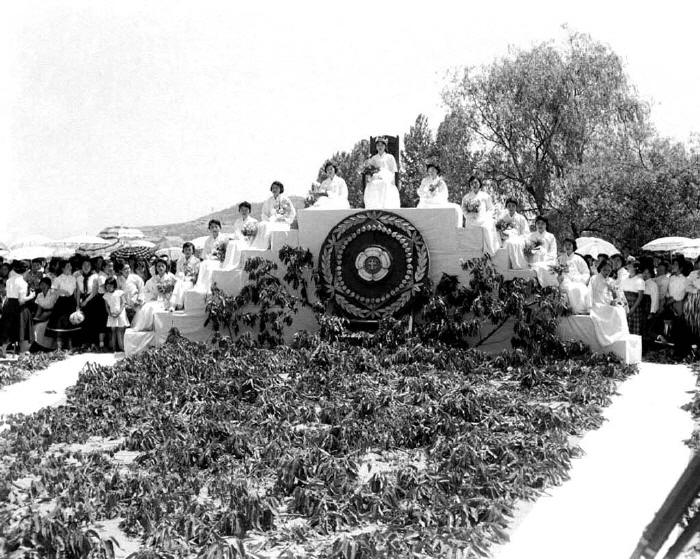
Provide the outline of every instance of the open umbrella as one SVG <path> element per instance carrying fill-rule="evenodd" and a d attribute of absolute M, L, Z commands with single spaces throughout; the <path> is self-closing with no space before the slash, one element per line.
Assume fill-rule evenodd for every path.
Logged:
<path fill-rule="evenodd" d="M 606 254 L 609 256 L 619 252 L 613 244 L 600 238 L 592 237 L 580 237 L 576 239 L 577 249 L 577 253 L 584 255 L 590 255 L 597 258 L 599 254 Z"/>
<path fill-rule="evenodd" d="M 141 230 L 134 228 L 130 228 L 119 226 L 113 226 L 103 229 L 97 236 L 107 239 L 115 239 L 119 240 L 126 239 L 142 239 L 145 235 Z"/>
<path fill-rule="evenodd" d="M 137 258 L 146 258 L 152 255 L 155 251 L 154 247 L 155 247 L 154 243 L 142 240 L 134 240 L 127 243 L 122 243 L 123 246 L 112 252 L 112 256 L 118 258 L 127 258 L 133 256 Z"/>
<path fill-rule="evenodd" d="M 41 246 L 44 247 L 50 246 L 53 241 L 50 238 L 43 235 L 27 235 L 29 236 L 22 237 L 18 239 L 9 246 L 12 250 L 25 247 Z"/>
<path fill-rule="evenodd" d="M 66 247 L 75 249 L 90 250 L 102 248 L 114 243 L 114 241 L 100 237 L 85 235 L 79 235 L 68 237 L 50 243 L 51 246 Z"/>
<path fill-rule="evenodd" d="M 24 246 L 11 250 L 7 256 L 7 260 L 32 260 L 38 258 L 48 258 L 53 257 L 56 249 L 54 247 L 40 246 Z"/>
<path fill-rule="evenodd" d="M 656 239 L 646 244 L 642 247 L 642 250 L 653 252 L 668 252 L 681 250 L 691 239 L 684 237 L 665 237 Z"/>
<path fill-rule="evenodd" d="M 700 238 L 688 240 L 678 251 L 686 257 L 694 259 L 700 256 Z"/>

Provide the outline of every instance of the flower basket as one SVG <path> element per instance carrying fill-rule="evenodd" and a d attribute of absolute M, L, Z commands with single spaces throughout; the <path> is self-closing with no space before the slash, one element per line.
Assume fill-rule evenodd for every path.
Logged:
<path fill-rule="evenodd" d="M 82 311 L 78 310 L 69 315 L 69 322 L 73 325 L 79 325 L 84 322 L 85 318 L 85 317 Z"/>

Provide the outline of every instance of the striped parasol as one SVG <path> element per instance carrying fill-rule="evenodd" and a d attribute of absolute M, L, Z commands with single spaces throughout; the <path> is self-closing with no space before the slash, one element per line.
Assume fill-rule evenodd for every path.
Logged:
<path fill-rule="evenodd" d="M 155 253 L 155 244 L 148 241 L 142 240 L 136 240 L 122 243 L 122 246 L 116 250 L 112 252 L 112 257 L 121 258 L 127 258 L 131 257 L 142 258 L 146 258 Z"/>
<path fill-rule="evenodd" d="M 124 240 L 135 239 L 143 239 L 145 235 L 141 230 L 135 228 L 131 228 L 120 226 L 112 226 L 104 229 L 97 235 L 104 239 Z"/>

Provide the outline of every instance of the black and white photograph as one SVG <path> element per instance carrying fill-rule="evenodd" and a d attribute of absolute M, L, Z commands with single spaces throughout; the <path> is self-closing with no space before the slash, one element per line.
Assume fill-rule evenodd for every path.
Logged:
<path fill-rule="evenodd" d="M 629 0 L 468 2 L 463 0 L 320 2 L 185 0 L 7 0 L 0 15 L 0 559 L 700 559 L 700 77 L 697 2 L 683 0 L 650 5 Z"/>

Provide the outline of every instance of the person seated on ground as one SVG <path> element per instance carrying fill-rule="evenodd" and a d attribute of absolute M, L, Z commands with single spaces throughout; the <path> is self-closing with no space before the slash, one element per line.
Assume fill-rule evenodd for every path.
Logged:
<path fill-rule="evenodd" d="M 455 213 L 456 227 L 463 227 L 463 216 L 461 207 L 457 204 L 448 201 L 449 193 L 447 185 L 441 175 L 440 167 L 434 163 L 428 163 L 426 167 L 427 176 L 423 178 L 417 192 L 419 199 L 417 206 L 418 209 L 437 208 L 449 208 L 454 210 Z"/>
<path fill-rule="evenodd" d="M 82 334 L 82 344 L 90 347 L 93 351 L 99 345 L 100 350 L 104 350 L 104 345 L 106 325 L 106 313 L 104 303 L 99 292 L 99 276 L 93 268 L 92 260 L 85 258 L 81 266 L 81 273 L 77 278 L 77 285 L 80 309 L 84 315 L 84 319 L 81 324 Z"/>
<path fill-rule="evenodd" d="M 694 260 L 694 269 L 688 275 L 686 279 L 686 294 L 683 311 L 686 322 L 690 330 L 695 337 L 700 336 L 700 256 Z"/>
<path fill-rule="evenodd" d="M 327 176 L 318 187 L 315 192 L 320 195 L 314 204 L 308 209 L 350 209 L 350 205 L 348 201 L 348 190 L 347 185 L 344 179 L 337 175 L 337 166 L 331 162 L 327 162 L 324 167 L 324 172 Z"/>
<path fill-rule="evenodd" d="M 472 175 L 468 182 L 469 190 L 462 200 L 461 207 L 465 220 L 465 227 L 478 227 L 482 228 L 484 240 L 484 251 L 492 256 L 501 247 L 501 239 L 495 225 L 494 213 L 495 209 L 491 196 L 482 186 L 482 181 L 478 176 Z"/>
<path fill-rule="evenodd" d="M 257 250 L 268 250 L 270 247 L 270 238 L 273 231 L 289 231 L 296 217 L 296 211 L 290 199 L 284 195 L 284 185 L 278 181 L 274 181 L 270 188 L 272 196 L 263 203 L 261 220 L 258 224 L 258 229 L 257 234 L 251 244 L 251 248 Z"/>
<path fill-rule="evenodd" d="M 196 283 L 199 270 L 200 261 L 194 254 L 195 249 L 194 244 L 190 242 L 185 242 L 182 248 L 182 254 L 177 261 L 175 275 L 177 279 L 173 294 L 173 303 L 176 309 L 183 309 L 184 301 L 184 293 L 193 288 Z"/>
<path fill-rule="evenodd" d="M 195 286 L 196 291 L 204 294 L 208 293 L 211 287 L 212 274 L 216 270 L 220 270 L 224 261 L 228 240 L 227 236 L 221 233 L 222 223 L 217 219 L 211 219 L 208 223 L 209 236 L 206 240 L 201 254 L 201 261 L 199 265 L 198 276 Z"/>
<path fill-rule="evenodd" d="M 251 204 L 246 201 L 240 203 L 238 208 L 240 216 L 234 223 L 234 230 L 228 243 L 225 259 L 223 265 L 223 269 L 233 269 L 239 267 L 242 251 L 251 249 L 259 227 L 258 221 L 250 215 L 251 209 Z"/>
<path fill-rule="evenodd" d="M 81 328 L 79 322 L 71 322 L 71 315 L 76 312 L 78 303 L 78 280 L 73 274 L 71 262 L 67 260 L 59 260 L 57 266 L 62 272 L 52 283 L 52 288 L 57 295 L 57 299 L 46 327 L 45 335 L 56 340 L 58 349 L 62 349 L 67 340 L 68 348 L 72 348 L 73 340 L 80 332 Z"/>
<path fill-rule="evenodd" d="M 3 309 L 3 313 L 0 319 L 0 356 L 5 358 L 7 346 L 11 343 L 18 343 L 18 353 L 26 353 L 34 339 L 33 333 L 32 314 L 26 304 L 35 298 L 35 292 L 30 291 L 28 281 L 30 272 L 26 264 L 21 261 L 15 261 L 6 283 L 6 299 Z"/>
<path fill-rule="evenodd" d="M 507 251 L 510 269 L 517 270 L 527 269 L 528 265 L 524 252 L 525 243 L 530 231 L 528 223 L 525 217 L 517 212 L 518 206 L 518 202 L 513 198 L 509 198 L 506 202 L 506 211 L 501 217 L 497 223 L 497 229 L 500 229 L 504 247 Z"/>
<path fill-rule="evenodd" d="M 33 318 L 35 343 L 43 350 L 55 349 L 55 339 L 49 338 L 45 334 L 47 323 L 57 300 L 57 295 L 51 288 L 53 283 L 49 277 L 43 277 L 39 284 L 39 289 L 35 298 L 36 308 Z"/>
<path fill-rule="evenodd" d="M 640 273 L 639 265 L 636 261 L 627 264 L 628 277 L 624 278 L 619 282 L 620 288 L 624 293 L 626 302 L 628 323 L 629 330 L 631 334 L 642 335 L 645 324 L 645 317 L 643 305 L 643 300 L 645 288 L 645 283 Z"/>
<path fill-rule="evenodd" d="M 536 273 L 538 281 L 542 287 L 553 287 L 558 285 L 558 280 L 557 275 L 552 272 L 551 267 L 556 264 L 557 256 L 557 244 L 554 235 L 548 232 L 548 221 L 546 217 L 542 216 L 538 216 L 535 221 L 536 230 L 529 235 L 524 249 L 530 253 L 530 266 Z"/>
<path fill-rule="evenodd" d="M 144 303 L 135 315 L 132 324 L 132 329 L 136 331 L 150 331 L 154 330 L 155 313 L 159 311 L 173 310 L 172 296 L 176 282 L 176 278 L 172 273 L 168 272 L 168 266 L 166 260 L 157 260 L 155 267 L 156 274 L 146 282 L 144 290 Z"/>
<path fill-rule="evenodd" d="M 127 318 L 131 323 L 137 311 L 141 308 L 145 298 L 144 294 L 145 284 L 141 276 L 132 272 L 130 264 L 125 262 L 120 262 L 117 267 L 118 277 L 118 289 L 124 292 L 125 296 Z"/>
<path fill-rule="evenodd" d="M 619 291 L 614 281 L 611 277 L 612 267 L 609 261 L 604 261 L 598 264 L 597 273 L 590 279 L 589 293 L 591 305 L 590 315 L 599 343 L 604 347 L 608 346 L 615 342 L 626 338 L 629 334 L 627 319 L 624 306 L 619 298 Z"/>
<path fill-rule="evenodd" d="M 376 171 L 367 176 L 364 193 L 364 208 L 369 209 L 392 209 L 401 207 L 400 196 L 395 181 L 398 168 L 394 156 L 386 151 L 388 143 L 387 137 L 377 137 L 375 141 L 377 153 L 370 157 L 366 163 L 366 167 L 373 167 Z"/>
<path fill-rule="evenodd" d="M 583 314 L 587 313 L 590 305 L 588 288 L 588 284 L 590 279 L 590 272 L 586 263 L 582 256 L 576 253 L 577 245 L 574 239 L 566 238 L 563 243 L 564 253 L 559 256 L 559 264 L 565 268 L 559 275 L 559 281 L 561 290 L 567 301 L 570 309 L 573 314 Z"/>

